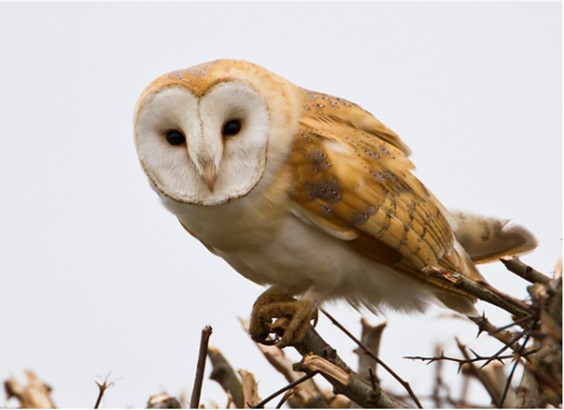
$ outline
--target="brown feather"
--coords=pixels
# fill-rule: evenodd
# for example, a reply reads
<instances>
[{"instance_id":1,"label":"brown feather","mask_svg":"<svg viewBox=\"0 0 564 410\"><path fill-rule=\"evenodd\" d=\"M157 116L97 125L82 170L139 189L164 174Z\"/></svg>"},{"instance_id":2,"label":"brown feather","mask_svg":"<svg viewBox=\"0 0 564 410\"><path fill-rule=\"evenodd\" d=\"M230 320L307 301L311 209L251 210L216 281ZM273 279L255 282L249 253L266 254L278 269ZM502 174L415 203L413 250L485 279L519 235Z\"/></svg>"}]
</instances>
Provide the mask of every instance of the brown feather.
<instances>
[{"instance_id":1,"label":"brown feather","mask_svg":"<svg viewBox=\"0 0 564 410\"><path fill-rule=\"evenodd\" d=\"M409 150L396 134L358 106L326 95L309 92L300 124L300 135L296 136L290 158L290 164L294 172L295 184L290 196L300 210L305 210L304 217L328 232L339 232L340 239L347 240L346 232L349 238L347 244L356 251L378 263L394 267L399 273L407 273L419 278L435 288L444 287L420 272L425 266L436 266L461 273L476 279L483 279L466 254L459 254L447 211L411 172L413 165L408 158Z\"/></svg>"}]
</instances>

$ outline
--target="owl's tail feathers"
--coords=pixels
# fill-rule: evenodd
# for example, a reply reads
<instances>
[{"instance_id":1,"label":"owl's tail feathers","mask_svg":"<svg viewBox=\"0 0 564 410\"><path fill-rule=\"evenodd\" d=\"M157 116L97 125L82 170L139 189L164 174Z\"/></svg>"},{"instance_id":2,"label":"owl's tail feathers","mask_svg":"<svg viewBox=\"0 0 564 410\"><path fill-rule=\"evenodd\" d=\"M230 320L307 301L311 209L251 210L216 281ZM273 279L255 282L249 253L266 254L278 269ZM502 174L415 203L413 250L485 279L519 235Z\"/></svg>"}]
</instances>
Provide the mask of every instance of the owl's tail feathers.
<instances>
[{"instance_id":1,"label":"owl's tail feathers","mask_svg":"<svg viewBox=\"0 0 564 410\"><path fill-rule=\"evenodd\" d=\"M537 241L533 234L523 227L509 220L502 220L494 218L455 211L451 213L456 224L455 235L457 240L466 251L475 264L485 263L497 260L503 257L522 255L531 251L537 247Z\"/></svg>"}]
</instances>

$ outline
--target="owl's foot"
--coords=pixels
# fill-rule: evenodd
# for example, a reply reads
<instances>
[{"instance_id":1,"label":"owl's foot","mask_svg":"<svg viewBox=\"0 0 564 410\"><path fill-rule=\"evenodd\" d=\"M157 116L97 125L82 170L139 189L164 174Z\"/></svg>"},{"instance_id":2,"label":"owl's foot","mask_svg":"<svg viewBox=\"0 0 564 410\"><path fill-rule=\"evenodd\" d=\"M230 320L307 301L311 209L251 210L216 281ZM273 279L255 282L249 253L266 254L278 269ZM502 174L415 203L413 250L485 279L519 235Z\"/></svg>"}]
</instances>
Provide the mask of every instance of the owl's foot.
<instances>
[{"instance_id":1,"label":"owl's foot","mask_svg":"<svg viewBox=\"0 0 564 410\"><path fill-rule=\"evenodd\" d=\"M270 345L276 344L280 348L296 344L302 341L305 335L309 329L311 320L317 320L317 307L310 301L306 299L298 300L291 296L276 289L272 288L265 292L258 298L253 307L249 328L249 332L253 340L259 343ZM269 338L270 334L274 334L277 338L273 339Z\"/></svg>"}]
</instances>

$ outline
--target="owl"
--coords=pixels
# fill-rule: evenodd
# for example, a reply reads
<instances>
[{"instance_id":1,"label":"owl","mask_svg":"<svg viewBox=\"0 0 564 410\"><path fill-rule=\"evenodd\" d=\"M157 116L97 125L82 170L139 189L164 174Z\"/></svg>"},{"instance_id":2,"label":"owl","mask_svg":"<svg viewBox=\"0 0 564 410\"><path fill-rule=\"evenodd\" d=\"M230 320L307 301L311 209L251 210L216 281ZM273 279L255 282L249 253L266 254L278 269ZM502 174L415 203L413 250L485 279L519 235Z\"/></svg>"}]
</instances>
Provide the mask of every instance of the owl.
<instances>
[{"instance_id":1,"label":"owl","mask_svg":"<svg viewBox=\"0 0 564 410\"><path fill-rule=\"evenodd\" d=\"M252 281L269 286L253 305L250 324L251 338L262 343L277 343L281 347L297 343L303 339L322 302L343 298L355 307L378 311L383 307L404 311L421 311L431 302L468 315L475 315L474 298L463 291L445 287L424 273L425 267L436 267L459 273L475 280L484 280L474 264L531 251L536 245L535 239L525 228L508 221L450 211L414 176L409 147L390 129L363 108L344 99L304 89L257 65L240 60L217 60L163 75L148 85L139 98L134 115L135 144L140 163L153 189L187 232L199 240L209 251L222 258L238 272Z\"/></svg>"}]
</instances>

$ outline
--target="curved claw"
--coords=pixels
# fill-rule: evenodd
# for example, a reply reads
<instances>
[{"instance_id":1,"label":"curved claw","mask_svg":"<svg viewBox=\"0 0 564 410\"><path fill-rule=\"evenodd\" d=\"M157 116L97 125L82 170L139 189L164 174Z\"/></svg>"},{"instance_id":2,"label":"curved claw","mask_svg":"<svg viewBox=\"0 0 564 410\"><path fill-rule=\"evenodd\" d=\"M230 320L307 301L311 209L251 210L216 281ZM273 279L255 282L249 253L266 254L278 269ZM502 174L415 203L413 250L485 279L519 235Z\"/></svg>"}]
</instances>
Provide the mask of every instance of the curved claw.
<instances>
[{"instance_id":1,"label":"curved claw","mask_svg":"<svg viewBox=\"0 0 564 410\"><path fill-rule=\"evenodd\" d=\"M260 341L260 343L267 346L271 346L276 345L280 342L281 339L278 335L277 337L273 339L267 338Z\"/></svg>"},{"instance_id":2,"label":"curved claw","mask_svg":"<svg viewBox=\"0 0 564 410\"><path fill-rule=\"evenodd\" d=\"M310 321L314 321L313 327L315 327L318 317L316 305L309 300L305 299L298 300L287 294L272 288L265 292L258 298L253 307L249 329L249 332L253 340L259 343L267 345L276 345L281 348L287 346L296 344L302 341L310 327ZM274 338L269 337L274 334Z\"/></svg>"}]
</instances>

